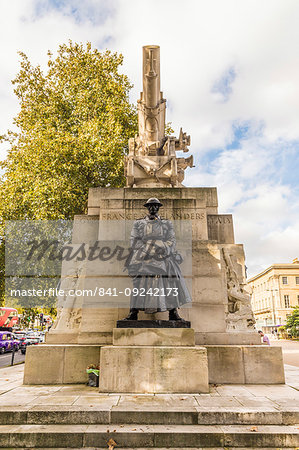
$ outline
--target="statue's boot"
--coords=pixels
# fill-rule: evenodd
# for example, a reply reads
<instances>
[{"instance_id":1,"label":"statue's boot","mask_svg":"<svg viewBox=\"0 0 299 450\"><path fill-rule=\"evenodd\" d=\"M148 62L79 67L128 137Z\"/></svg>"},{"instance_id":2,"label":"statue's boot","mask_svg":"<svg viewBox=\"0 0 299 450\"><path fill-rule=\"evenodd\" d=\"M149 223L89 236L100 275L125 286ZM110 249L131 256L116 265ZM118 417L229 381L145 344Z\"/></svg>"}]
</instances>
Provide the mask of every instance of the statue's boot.
<instances>
[{"instance_id":1,"label":"statue's boot","mask_svg":"<svg viewBox=\"0 0 299 450\"><path fill-rule=\"evenodd\" d=\"M173 309L169 310L169 320L174 321L183 321L185 320L180 317L176 308Z\"/></svg>"},{"instance_id":2,"label":"statue's boot","mask_svg":"<svg viewBox=\"0 0 299 450\"><path fill-rule=\"evenodd\" d=\"M130 308L130 312L129 315L123 320L138 320L138 314L139 310L134 308L132 308L131 310Z\"/></svg>"}]
</instances>

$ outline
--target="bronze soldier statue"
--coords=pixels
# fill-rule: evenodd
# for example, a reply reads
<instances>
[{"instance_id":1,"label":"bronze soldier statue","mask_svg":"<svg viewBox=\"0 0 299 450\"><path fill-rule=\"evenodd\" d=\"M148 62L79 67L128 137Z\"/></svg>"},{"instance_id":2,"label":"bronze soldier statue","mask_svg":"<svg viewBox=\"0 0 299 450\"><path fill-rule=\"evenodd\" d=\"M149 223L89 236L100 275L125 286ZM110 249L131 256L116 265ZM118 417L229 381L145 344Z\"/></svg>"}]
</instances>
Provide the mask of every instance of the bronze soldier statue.
<instances>
[{"instance_id":1,"label":"bronze soldier statue","mask_svg":"<svg viewBox=\"0 0 299 450\"><path fill-rule=\"evenodd\" d=\"M140 310L150 314L158 312L169 311L169 320L174 321L184 321L179 315L177 309L182 305L192 301L179 266L183 261L181 256L176 250L176 245L175 234L172 222L169 220L163 219L158 215L159 209L164 205L156 198L150 198L144 205L148 210L148 214L143 218L135 221L133 227L131 234L131 255L126 267L133 281L133 285L130 308L130 313L125 320L138 320L138 313Z\"/></svg>"}]
</instances>

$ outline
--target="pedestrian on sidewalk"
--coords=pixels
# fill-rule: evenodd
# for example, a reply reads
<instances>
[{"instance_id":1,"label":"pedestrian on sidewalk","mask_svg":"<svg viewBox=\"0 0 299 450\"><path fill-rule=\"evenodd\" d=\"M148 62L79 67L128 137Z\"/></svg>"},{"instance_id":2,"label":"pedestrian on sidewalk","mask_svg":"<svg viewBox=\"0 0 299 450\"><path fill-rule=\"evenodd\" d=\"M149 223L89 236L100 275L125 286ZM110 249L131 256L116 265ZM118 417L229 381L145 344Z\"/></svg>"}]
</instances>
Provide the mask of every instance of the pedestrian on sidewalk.
<instances>
[{"instance_id":1,"label":"pedestrian on sidewalk","mask_svg":"<svg viewBox=\"0 0 299 450\"><path fill-rule=\"evenodd\" d=\"M260 329L258 332L260 335L262 339L262 343L265 345L270 345L270 341L268 336L264 334Z\"/></svg>"}]
</instances>

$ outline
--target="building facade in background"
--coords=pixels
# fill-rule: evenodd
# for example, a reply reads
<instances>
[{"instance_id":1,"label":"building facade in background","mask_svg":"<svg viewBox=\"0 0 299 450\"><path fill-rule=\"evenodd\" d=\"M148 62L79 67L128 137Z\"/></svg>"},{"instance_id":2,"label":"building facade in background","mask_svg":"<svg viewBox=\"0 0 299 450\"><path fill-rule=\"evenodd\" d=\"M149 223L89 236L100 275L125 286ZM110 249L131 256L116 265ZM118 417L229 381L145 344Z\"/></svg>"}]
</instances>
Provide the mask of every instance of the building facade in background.
<instances>
[{"instance_id":1,"label":"building facade in background","mask_svg":"<svg viewBox=\"0 0 299 450\"><path fill-rule=\"evenodd\" d=\"M248 284L250 288L252 308L256 321L256 327L266 332L271 332L280 326L286 324L287 317L292 313L294 307L299 305L299 262L297 257L292 263L286 264L273 264L262 272L253 277L248 280Z\"/></svg>"}]
</instances>

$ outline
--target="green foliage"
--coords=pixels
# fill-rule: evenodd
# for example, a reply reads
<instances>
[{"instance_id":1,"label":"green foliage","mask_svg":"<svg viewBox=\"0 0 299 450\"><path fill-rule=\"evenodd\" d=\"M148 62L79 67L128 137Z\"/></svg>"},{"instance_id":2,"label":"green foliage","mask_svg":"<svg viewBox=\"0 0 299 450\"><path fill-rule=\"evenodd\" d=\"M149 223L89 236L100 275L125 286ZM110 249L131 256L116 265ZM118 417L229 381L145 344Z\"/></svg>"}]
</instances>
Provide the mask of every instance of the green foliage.
<instances>
[{"instance_id":1,"label":"green foliage","mask_svg":"<svg viewBox=\"0 0 299 450\"><path fill-rule=\"evenodd\" d=\"M92 50L91 45L84 46L70 42L69 45L61 45L55 60L49 51L48 71L45 75L39 66L33 67L25 54L21 53L21 70L13 81L15 92L20 102L20 111L15 121L19 131L15 133L9 132L4 138L12 144L7 157L3 164L5 174L2 180L1 212L5 219L47 219L70 218L85 211L89 187L118 187L124 185L123 164L123 157L127 149L128 139L136 133L137 127L136 111L129 102L128 93L131 86L127 77L117 72L124 58L109 51L101 53L96 49Z\"/></svg>"},{"instance_id":2,"label":"green foliage","mask_svg":"<svg viewBox=\"0 0 299 450\"><path fill-rule=\"evenodd\" d=\"M296 306L293 311L291 315L288 318L286 324L284 328L290 332L293 338L294 337L299 337L299 306Z\"/></svg>"},{"instance_id":3,"label":"green foliage","mask_svg":"<svg viewBox=\"0 0 299 450\"><path fill-rule=\"evenodd\" d=\"M29 326L34 324L36 317L38 320L41 312L45 315L43 316L50 315L55 321L56 315L57 317L57 312L56 308L17 308L19 314L23 315L22 316L19 322L19 326L21 326L21 328L28 328Z\"/></svg>"},{"instance_id":4,"label":"green foliage","mask_svg":"<svg viewBox=\"0 0 299 450\"><path fill-rule=\"evenodd\" d=\"M23 309L23 308L17 311L23 316L20 321L19 324L22 328L25 327L29 327L31 323L34 324L35 318L39 316L40 310L36 308L29 308Z\"/></svg>"},{"instance_id":5,"label":"green foliage","mask_svg":"<svg viewBox=\"0 0 299 450\"><path fill-rule=\"evenodd\" d=\"M129 91L132 86L126 75L120 74L119 69L123 61L122 55L108 51L102 53L92 48L90 42L85 45L70 42L59 47L56 59L49 51L48 56L48 69L45 74L39 66L34 67L25 54L21 53L20 70L13 82L20 105L20 112L14 120L18 132L9 132L0 139L9 143L10 147L6 160L1 164L4 174L0 180L0 236L2 240L0 246L0 288L3 296L4 244L4 221L22 219L73 219L74 215L86 212L89 187L120 187L124 185L123 164L123 157L127 150L129 138L137 133L137 116L135 108L129 102Z\"/></svg>"},{"instance_id":6,"label":"green foliage","mask_svg":"<svg viewBox=\"0 0 299 450\"><path fill-rule=\"evenodd\" d=\"M0 307L3 307L4 305L4 300L5 282L5 249L4 242L1 242L0 240Z\"/></svg>"}]
</instances>

